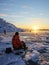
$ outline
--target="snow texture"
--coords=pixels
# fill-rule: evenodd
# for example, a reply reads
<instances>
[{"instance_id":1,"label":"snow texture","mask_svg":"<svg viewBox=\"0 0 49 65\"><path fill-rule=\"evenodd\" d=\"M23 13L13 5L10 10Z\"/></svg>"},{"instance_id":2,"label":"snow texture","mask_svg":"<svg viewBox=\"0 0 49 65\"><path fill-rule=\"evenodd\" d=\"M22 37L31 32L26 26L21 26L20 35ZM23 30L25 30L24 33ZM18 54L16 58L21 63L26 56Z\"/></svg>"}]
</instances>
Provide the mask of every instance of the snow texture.
<instances>
[{"instance_id":1,"label":"snow texture","mask_svg":"<svg viewBox=\"0 0 49 65\"><path fill-rule=\"evenodd\" d=\"M21 50L24 53L20 55L15 54L16 51L13 50L13 48L12 48L12 43L11 44L12 36L9 33L8 35L2 35L0 36L0 65L32 65L32 64L29 64L29 62L28 61L32 60L32 63L34 62L34 63L38 63L36 65L38 64L38 65L49 65L49 61L46 61L43 59L43 57L41 57L42 56L41 53L44 53L47 52L47 50L49 51L49 46L48 45L49 45L49 43L40 43L40 42L38 43L38 42L32 42L32 39L30 40L31 37L29 36L20 35L20 38L23 38L21 39L22 40L24 39L26 44L28 46L28 50L25 51L24 50ZM13 52L9 53L9 54L5 53L6 48L8 48L11 47L13 51ZM46 50L46 48L48 49ZM18 53L19 51L17 51ZM14 35L12 34L12 35ZM44 51L46 51L44 52ZM26 34L26 33L25 33ZM32 36L32 35L31 35ZM28 39L29 39L29 40ZM44 44L44 45L43 44ZM47 45L48 44L48 45ZM48 47L48 48L47 47ZM49 56L48 56L49 57ZM49 59L49 58L48 58Z\"/></svg>"},{"instance_id":2,"label":"snow texture","mask_svg":"<svg viewBox=\"0 0 49 65\"><path fill-rule=\"evenodd\" d=\"M0 19L0 33L1 33L5 32L3 31L6 30L6 32L17 32L15 31L20 32L24 31L25 30L18 28L14 25L10 23L7 22L1 18Z\"/></svg>"}]
</instances>

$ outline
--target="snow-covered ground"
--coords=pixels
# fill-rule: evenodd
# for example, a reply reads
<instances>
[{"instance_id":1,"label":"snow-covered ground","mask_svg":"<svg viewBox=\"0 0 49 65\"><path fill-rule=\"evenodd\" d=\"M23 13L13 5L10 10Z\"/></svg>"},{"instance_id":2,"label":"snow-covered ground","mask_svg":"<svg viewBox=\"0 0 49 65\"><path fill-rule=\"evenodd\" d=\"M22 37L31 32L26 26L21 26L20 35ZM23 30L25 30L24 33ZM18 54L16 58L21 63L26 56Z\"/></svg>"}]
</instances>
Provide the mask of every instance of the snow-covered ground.
<instances>
[{"instance_id":1,"label":"snow-covered ground","mask_svg":"<svg viewBox=\"0 0 49 65\"><path fill-rule=\"evenodd\" d=\"M12 37L14 34L15 33L7 33L6 35L1 33L0 34L0 65L37 65L37 63L40 65L49 65L49 34L45 33L35 34L28 32L22 32L24 33L20 33L20 39L24 41L28 47L28 50L24 51L23 49L22 51L24 52L20 55L16 55L15 52L17 52L13 50L12 45L12 41L11 43ZM13 51L14 52L8 53L10 54L5 53L6 48L9 48L7 47L11 47ZM34 61L35 64L33 64ZM20 50L20 51L21 51L22 50Z\"/></svg>"}]
</instances>

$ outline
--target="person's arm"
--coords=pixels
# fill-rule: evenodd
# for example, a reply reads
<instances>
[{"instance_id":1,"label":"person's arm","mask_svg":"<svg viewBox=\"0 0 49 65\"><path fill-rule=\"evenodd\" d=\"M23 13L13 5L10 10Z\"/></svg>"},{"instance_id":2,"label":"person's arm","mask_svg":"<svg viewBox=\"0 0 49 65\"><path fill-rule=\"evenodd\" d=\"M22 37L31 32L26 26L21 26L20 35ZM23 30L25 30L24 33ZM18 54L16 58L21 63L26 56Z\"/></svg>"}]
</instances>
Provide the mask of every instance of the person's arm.
<instances>
[{"instance_id":1,"label":"person's arm","mask_svg":"<svg viewBox=\"0 0 49 65\"><path fill-rule=\"evenodd\" d=\"M20 47L16 44L15 47L16 48Z\"/></svg>"}]
</instances>

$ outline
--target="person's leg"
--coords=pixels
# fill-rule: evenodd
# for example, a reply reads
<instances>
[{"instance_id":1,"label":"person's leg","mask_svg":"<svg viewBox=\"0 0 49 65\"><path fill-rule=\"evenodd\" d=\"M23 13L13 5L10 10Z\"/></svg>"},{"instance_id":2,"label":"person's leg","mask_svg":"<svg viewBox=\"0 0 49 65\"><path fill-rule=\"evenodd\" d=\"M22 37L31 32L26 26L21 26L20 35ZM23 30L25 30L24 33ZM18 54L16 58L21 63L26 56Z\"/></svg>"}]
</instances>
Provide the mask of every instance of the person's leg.
<instances>
[{"instance_id":1,"label":"person's leg","mask_svg":"<svg viewBox=\"0 0 49 65\"><path fill-rule=\"evenodd\" d=\"M28 48L24 42L23 41L22 46L24 50Z\"/></svg>"},{"instance_id":2,"label":"person's leg","mask_svg":"<svg viewBox=\"0 0 49 65\"><path fill-rule=\"evenodd\" d=\"M28 48L24 42L19 46L18 50L23 49L27 49Z\"/></svg>"},{"instance_id":3,"label":"person's leg","mask_svg":"<svg viewBox=\"0 0 49 65\"><path fill-rule=\"evenodd\" d=\"M24 43L22 44L25 49L26 45L26 44Z\"/></svg>"},{"instance_id":4,"label":"person's leg","mask_svg":"<svg viewBox=\"0 0 49 65\"><path fill-rule=\"evenodd\" d=\"M22 45L20 45L18 49L20 49L18 50L22 49Z\"/></svg>"}]
</instances>

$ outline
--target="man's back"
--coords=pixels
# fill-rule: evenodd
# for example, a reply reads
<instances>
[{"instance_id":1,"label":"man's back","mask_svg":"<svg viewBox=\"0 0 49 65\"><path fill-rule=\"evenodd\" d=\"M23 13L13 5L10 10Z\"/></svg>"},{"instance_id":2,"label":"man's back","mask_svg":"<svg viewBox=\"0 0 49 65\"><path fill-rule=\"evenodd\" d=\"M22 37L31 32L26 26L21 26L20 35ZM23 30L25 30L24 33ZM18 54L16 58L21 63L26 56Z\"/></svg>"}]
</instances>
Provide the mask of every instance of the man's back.
<instances>
[{"instance_id":1,"label":"man's back","mask_svg":"<svg viewBox=\"0 0 49 65\"><path fill-rule=\"evenodd\" d=\"M13 48L17 48L16 49L21 45L21 42L19 38L19 35L14 35L12 41Z\"/></svg>"}]
</instances>

